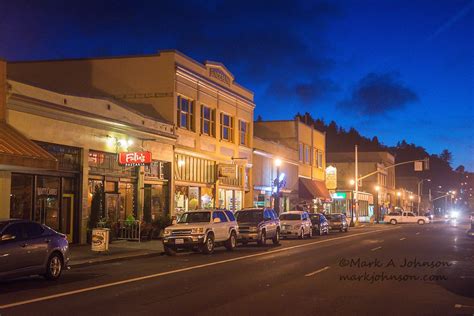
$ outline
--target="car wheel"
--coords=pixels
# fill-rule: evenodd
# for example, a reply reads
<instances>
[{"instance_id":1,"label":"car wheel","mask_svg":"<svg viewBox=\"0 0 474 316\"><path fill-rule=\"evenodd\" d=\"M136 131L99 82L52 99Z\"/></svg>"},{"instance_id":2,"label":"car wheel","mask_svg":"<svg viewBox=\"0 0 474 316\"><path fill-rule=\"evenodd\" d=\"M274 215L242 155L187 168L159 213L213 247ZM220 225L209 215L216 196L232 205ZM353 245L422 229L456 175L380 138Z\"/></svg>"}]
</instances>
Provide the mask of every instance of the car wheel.
<instances>
[{"instance_id":1,"label":"car wheel","mask_svg":"<svg viewBox=\"0 0 474 316\"><path fill-rule=\"evenodd\" d=\"M329 235L329 228L326 228L326 233L324 234Z\"/></svg>"},{"instance_id":2,"label":"car wheel","mask_svg":"<svg viewBox=\"0 0 474 316\"><path fill-rule=\"evenodd\" d=\"M279 245L280 243L280 232L278 228L276 231L276 233L272 240L274 245Z\"/></svg>"},{"instance_id":3,"label":"car wheel","mask_svg":"<svg viewBox=\"0 0 474 316\"><path fill-rule=\"evenodd\" d=\"M345 230L346 234L348 231L348 227L346 227Z\"/></svg>"},{"instance_id":4,"label":"car wheel","mask_svg":"<svg viewBox=\"0 0 474 316\"><path fill-rule=\"evenodd\" d=\"M261 231L263 232L261 232L259 240L258 239L257 243L259 246L264 246L266 243L266 234L264 230Z\"/></svg>"},{"instance_id":5,"label":"car wheel","mask_svg":"<svg viewBox=\"0 0 474 316\"><path fill-rule=\"evenodd\" d=\"M164 246L164 251L166 255L171 256L175 256L176 254L176 249L173 248L169 246Z\"/></svg>"},{"instance_id":6,"label":"car wheel","mask_svg":"<svg viewBox=\"0 0 474 316\"><path fill-rule=\"evenodd\" d=\"M215 244L214 241L214 236L213 234L209 234L206 239L206 241L202 246L202 253L207 254L212 254L214 251Z\"/></svg>"},{"instance_id":7,"label":"car wheel","mask_svg":"<svg viewBox=\"0 0 474 316\"><path fill-rule=\"evenodd\" d=\"M397 224L397 220L395 219L391 219L390 222L392 225L396 225Z\"/></svg>"},{"instance_id":8,"label":"car wheel","mask_svg":"<svg viewBox=\"0 0 474 316\"><path fill-rule=\"evenodd\" d=\"M228 251L233 251L236 246L236 235L234 231L232 231L230 236L228 240L226 242L225 246Z\"/></svg>"},{"instance_id":9,"label":"car wheel","mask_svg":"<svg viewBox=\"0 0 474 316\"><path fill-rule=\"evenodd\" d=\"M306 238L305 237L304 230L302 227L299 238L302 239Z\"/></svg>"},{"instance_id":10,"label":"car wheel","mask_svg":"<svg viewBox=\"0 0 474 316\"><path fill-rule=\"evenodd\" d=\"M310 240L313 236L313 232L312 228L310 228L308 236Z\"/></svg>"},{"instance_id":11,"label":"car wheel","mask_svg":"<svg viewBox=\"0 0 474 316\"><path fill-rule=\"evenodd\" d=\"M425 223L425 221L420 219L419 221L418 219L418 224L420 225L424 225Z\"/></svg>"},{"instance_id":12,"label":"car wheel","mask_svg":"<svg viewBox=\"0 0 474 316\"><path fill-rule=\"evenodd\" d=\"M49 280L55 280L59 278L62 272L63 265L63 261L61 255L57 253L54 253L49 257L46 268L46 272L44 275L45 278Z\"/></svg>"}]
</instances>

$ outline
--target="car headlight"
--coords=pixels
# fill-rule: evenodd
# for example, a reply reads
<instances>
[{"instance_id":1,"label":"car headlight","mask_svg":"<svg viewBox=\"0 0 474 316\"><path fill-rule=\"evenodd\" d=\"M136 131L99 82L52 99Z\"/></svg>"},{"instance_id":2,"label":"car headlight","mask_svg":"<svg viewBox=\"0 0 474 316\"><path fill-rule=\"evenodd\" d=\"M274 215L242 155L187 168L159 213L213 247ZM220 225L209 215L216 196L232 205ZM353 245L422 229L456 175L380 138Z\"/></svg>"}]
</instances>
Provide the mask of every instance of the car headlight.
<instances>
[{"instance_id":1,"label":"car headlight","mask_svg":"<svg viewBox=\"0 0 474 316\"><path fill-rule=\"evenodd\" d=\"M171 230L169 229L165 229L163 234L164 236L168 236L171 235Z\"/></svg>"},{"instance_id":2,"label":"car headlight","mask_svg":"<svg viewBox=\"0 0 474 316\"><path fill-rule=\"evenodd\" d=\"M202 227L198 227L200 228L192 228L192 234L200 234L204 233L204 228Z\"/></svg>"},{"instance_id":3,"label":"car headlight","mask_svg":"<svg viewBox=\"0 0 474 316\"><path fill-rule=\"evenodd\" d=\"M457 211L452 211L450 215L451 215L452 218L457 218L459 216L459 212Z\"/></svg>"}]
</instances>

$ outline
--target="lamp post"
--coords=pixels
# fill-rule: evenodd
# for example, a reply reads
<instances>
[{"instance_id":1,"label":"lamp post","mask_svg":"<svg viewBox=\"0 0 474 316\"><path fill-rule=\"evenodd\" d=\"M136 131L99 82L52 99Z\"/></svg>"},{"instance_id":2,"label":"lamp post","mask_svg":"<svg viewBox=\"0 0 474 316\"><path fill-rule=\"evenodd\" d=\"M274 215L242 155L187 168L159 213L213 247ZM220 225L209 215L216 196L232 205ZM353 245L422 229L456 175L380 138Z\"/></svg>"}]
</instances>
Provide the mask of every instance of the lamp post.
<instances>
[{"instance_id":1,"label":"lamp post","mask_svg":"<svg viewBox=\"0 0 474 316\"><path fill-rule=\"evenodd\" d=\"M354 198L350 201L352 202L351 209L351 215L350 226L353 227L354 225L354 218L355 200ZM355 180L351 179L349 182L351 186L351 189L355 184ZM352 194L355 191L351 190Z\"/></svg>"},{"instance_id":2,"label":"lamp post","mask_svg":"<svg viewBox=\"0 0 474 316\"><path fill-rule=\"evenodd\" d=\"M420 206L422 199L422 185L424 181L426 181L430 182L432 180L430 179L423 179L418 182L418 197L417 214L419 217L420 213Z\"/></svg>"},{"instance_id":3,"label":"lamp post","mask_svg":"<svg viewBox=\"0 0 474 316\"><path fill-rule=\"evenodd\" d=\"M274 200L275 204L275 212L278 214L280 214L280 167L282 162L281 159L277 159L279 158L275 159L274 163L276 167L276 195Z\"/></svg>"},{"instance_id":4,"label":"lamp post","mask_svg":"<svg viewBox=\"0 0 474 316\"><path fill-rule=\"evenodd\" d=\"M376 223L379 224L379 216L380 218L379 209L379 194L380 188L377 184L377 186L375 186L375 194L376 198L375 207L375 211Z\"/></svg>"}]
</instances>

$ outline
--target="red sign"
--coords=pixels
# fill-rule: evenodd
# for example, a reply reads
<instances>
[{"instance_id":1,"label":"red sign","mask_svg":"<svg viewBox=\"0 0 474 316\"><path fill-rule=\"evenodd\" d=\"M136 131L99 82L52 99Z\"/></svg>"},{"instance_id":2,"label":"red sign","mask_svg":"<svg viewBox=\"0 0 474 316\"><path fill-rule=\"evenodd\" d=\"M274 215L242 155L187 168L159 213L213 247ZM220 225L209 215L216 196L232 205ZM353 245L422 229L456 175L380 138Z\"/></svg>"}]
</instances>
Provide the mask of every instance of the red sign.
<instances>
[{"instance_id":1,"label":"red sign","mask_svg":"<svg viewBox=\"0 0 474 316\"><path fill-rule=\"evenodd\" d=\"M150 164L152 161L152 157L151 152L123 152L119 153L119 165L132 166L142 166L146 164Z\"/></svg>"}]
</instances>

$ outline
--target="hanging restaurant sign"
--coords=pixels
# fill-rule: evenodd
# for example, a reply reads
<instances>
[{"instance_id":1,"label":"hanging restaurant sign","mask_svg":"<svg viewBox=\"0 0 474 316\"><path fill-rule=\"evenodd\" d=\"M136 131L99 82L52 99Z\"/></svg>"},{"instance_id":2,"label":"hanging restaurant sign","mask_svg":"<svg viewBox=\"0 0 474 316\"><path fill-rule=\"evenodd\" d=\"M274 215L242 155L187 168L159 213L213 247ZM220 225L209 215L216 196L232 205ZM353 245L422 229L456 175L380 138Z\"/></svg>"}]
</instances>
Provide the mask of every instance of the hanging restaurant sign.
<instances>
[{"instance_id":1,"label":"hanging restaurant sign","mask_svg":"<svg viewBox=\"0 0 474 316\"><path fill-rule=\"evenodd\" d=\"M218 171L219 177L232 178L234 179L237 178L237 166L234 164L219 164L218 167Z\"/></svg>"},{"instance_id":2,"label":"hanging restaurant sign","mask_svg":"<svg viewBox=\"0 0 474 316\"><path fill-rule=\"evenodd\" d=\"M145 152L123 152L119 153L119 165L130 166L143 166L152 162L152 157L151 152L143 151Z\"/></svg>"}]
</instances>

